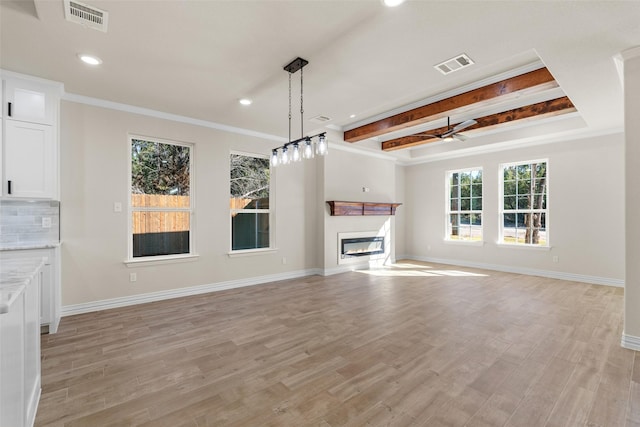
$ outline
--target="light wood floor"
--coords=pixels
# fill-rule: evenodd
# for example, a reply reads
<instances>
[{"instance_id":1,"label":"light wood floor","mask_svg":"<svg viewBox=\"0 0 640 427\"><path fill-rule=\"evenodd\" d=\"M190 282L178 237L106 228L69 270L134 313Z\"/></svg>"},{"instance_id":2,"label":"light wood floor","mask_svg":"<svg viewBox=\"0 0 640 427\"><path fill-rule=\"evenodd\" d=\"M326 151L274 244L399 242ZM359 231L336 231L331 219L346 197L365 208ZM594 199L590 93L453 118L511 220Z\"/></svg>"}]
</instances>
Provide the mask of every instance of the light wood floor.
<instances>
[{"instance_id":1,"label":"light wood floor","mask_svg":"<svg viewBox=\"0 0 640 427\"><path fill-rule=\"evenodd\" d=\"M328 277L312 277L63 318L58 334L43 336L43 393L36 422L38 426L334 426L388 425L393 426L640 426L640 354L620 347L623 306L623 289L433 264L407 263L375 274L355 272Z\"/></svg>"}]
</instances>

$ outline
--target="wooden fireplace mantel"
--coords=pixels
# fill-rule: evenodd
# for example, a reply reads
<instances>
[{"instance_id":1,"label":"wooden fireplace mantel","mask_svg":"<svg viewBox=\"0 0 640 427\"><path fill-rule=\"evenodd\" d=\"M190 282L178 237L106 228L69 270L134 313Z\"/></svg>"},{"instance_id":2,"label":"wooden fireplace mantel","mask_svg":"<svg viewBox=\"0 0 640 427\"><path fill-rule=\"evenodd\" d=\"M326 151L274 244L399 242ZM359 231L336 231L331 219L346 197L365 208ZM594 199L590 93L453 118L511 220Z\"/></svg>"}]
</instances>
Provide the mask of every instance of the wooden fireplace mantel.
<instances>
[{"instance_id":1,"label":"wooden fireplace mantel","mask_svg":"<svg viewBox=\"0 0 640 427\"><path fill-rule=\"evenodd\" d=\"M338 201L327 201L327 203L330 207L331 216L356 216L379 215L395 215L397 207L402 203L368 202Z\"/></svg>"}]
</instances>

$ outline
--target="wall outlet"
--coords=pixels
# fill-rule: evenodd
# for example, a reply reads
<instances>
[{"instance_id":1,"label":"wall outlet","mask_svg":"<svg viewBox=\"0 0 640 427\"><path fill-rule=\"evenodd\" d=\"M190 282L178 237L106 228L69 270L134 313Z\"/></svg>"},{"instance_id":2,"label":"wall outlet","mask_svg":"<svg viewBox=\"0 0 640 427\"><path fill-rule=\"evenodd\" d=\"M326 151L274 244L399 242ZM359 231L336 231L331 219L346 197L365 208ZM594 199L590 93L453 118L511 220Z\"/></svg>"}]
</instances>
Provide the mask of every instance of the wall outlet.
<instances>
[{"instance_id":1,"label":"wall outlet","mask_svg":"<svg viewBox=\"0 0 640 427\"><path fill-rule=\"evenodd\" d=\"M552 259L554 263L558 263L559 261L559 256L555 255Z\"/></svg>"},{"instance_id":2,"label":"wall outlet","mask_svg":"<svg viewBox=\"0 0 640 427\"><path fill-rule=\"evenodd\" d=\"M282 263L284 266L287 262L287 261L286 257L283 257L282 259Z\"/></svg>"},{"instance_id":3,"label":"wall outlet","mask_svg":"<svg viewBox=\"0 0 640 427\"><path fill-rule=\"evenodd\" d=\"M362 192L370 192L370 188L366 187L362 187Z\"/></svg>"},{"instance_id":4,"label":"wall outlet","mask_svg":"<svg viewBox=\"0 0 640 427\"><path fill-rule=\"evenodd\" d=\"M114 212L122 212L122 203L120 202L114 202L114 208L113 206Z\"/></svg>"},{"instance_id":5,"label":"wall outlet","mask_svg":"<svg viewBox=\"0 0 640 427\"><path fill-rule=\"evenodd\" d=\"M50 217L43 217L42 220L42 228L51 228L52 224L52 221Z\"/></svg>"},{"instance_id":6,"label":"wall outlet","mask_svg":"<svg viewBox=\"0 0 640 427\"><path fill-rule=\"evenodd\" d=\"M137 280L137 273L130 273L130 277L129 278L130 282L136 282Z\"/></svg>"}]
</instances>

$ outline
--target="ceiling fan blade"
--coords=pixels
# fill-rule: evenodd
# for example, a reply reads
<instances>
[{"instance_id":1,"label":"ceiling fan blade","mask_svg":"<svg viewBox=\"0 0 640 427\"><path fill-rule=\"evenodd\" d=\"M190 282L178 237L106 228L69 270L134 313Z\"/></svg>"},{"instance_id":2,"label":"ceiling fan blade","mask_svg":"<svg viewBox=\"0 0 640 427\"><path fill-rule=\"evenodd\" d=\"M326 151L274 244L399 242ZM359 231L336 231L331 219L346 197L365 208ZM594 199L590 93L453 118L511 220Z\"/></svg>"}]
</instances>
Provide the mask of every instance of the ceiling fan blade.
<instances>
[{"instance_id":1,"label":"ceiling fan blade","mask_svg":"<svg viewBox=\"0 0 640 427\"><path fill-rule=\"evenodd\" d=\"M462 142L466 141L469 138L465 136L465 135L457 133L452 135L454 138Z\"/></svg>"},{"instance_id":2,"label":"ceiling fan blade","mask_svg":"<svg viewBox=\"0 0 640 427\"><path fill-rule=\"evenodd\" d=\"M443 135L426 134L418 133L419 134L414 134L410 136L425 137L442 139Z\"/></svg>"},{"instance_id":3,"label":"ceiling fan blade","mask_svg":"<svg viewBox=\"0 0 640 427\"><path fill-rule=\"evenodd\" d=\"M455 133L474 125L478 123L477 122L476 120L471 119L460 123L453 128L451 132L451 133Z\"/></svg>"}]
</instances>

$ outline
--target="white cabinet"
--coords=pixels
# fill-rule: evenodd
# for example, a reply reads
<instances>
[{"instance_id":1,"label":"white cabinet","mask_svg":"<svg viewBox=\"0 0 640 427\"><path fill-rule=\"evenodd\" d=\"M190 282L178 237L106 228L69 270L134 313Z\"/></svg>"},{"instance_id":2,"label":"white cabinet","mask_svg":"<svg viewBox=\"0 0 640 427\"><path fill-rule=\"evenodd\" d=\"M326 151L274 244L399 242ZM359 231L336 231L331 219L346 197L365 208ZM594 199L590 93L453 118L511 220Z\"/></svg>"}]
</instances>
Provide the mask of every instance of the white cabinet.
<instances>
[{"instance_id":1,"label":"white cabinet","mask_svg":"<svg viewBox=\"0 0 640 427\"><path fill-rule=\"evenodd\" d=\"M28 198L55 198L55 177L56 153L52 126L9 120L5 120L4 163L4 192L5 196Z\"/></svg>"},{"instance_id":2,"label":"white cabinet","mask_svg":"<svg viewBox=\"0 0 640 427\"><path fill-rule=\"evenodd\" d=\"M51 86L47 84L23 79L13 78L5 80L4 91L5 101L3 107L5 117L10 119L35 123L54 125L57 119L57 107L58 101L55 89Z\"/></svg>"},{"instance_id":3,"label":"white cabinet","mask_svg":"<svg viewBox=\"0 0 640 427\"><path fill-rule=\"evenodd\" d=\"M44 265L42 269L40 287L40 313L39 317L40 321L40 326L47 328L49 333L56 333L61 318L60 265L59 246L54 248L13 250L7 251L0 251L0 261L30 258L45 258Z\"/></svg>"},{"instance_id":4,"label":"white cabinet","mask_svg":"<svg viewBox=\"0 0 640 427\"><path fill-rule=\"evenodd\" d=\"M30 271L22 276L19 285L2 285L3 281L7 280L6 273L0 273L0 426L30 427L34 425L41 389L40 340L40 330L38 322L40 281L42 276L40 267L42 260L36 259L28 260L17 268L26 268L19 273ZM10 265L6 270L10 270L14 267Z\"/></svg>"},{"instance_id":5,"label":"white cabinet","mask_svg":"<svg viewBox=\"0 0 640 427\"><path fill-rule=\"evenodd\" d=\"M58 110L61 88L59 84L34 79L20 78L16 74L3 71L2 112L2 149L0 153L0 177L2 181L0 196L10 198L58 198Z\"/></svg>"}]
</instances>

